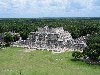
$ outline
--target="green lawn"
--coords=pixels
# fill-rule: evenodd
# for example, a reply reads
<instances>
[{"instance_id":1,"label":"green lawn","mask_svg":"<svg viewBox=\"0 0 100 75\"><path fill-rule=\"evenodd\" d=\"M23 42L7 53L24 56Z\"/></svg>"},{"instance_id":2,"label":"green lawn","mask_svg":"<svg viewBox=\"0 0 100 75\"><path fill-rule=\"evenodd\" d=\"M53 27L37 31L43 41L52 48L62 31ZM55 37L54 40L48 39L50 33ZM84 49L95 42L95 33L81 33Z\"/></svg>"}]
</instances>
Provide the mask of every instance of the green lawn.
<instances>
[{"instance_id":1,"label":"green lawn","mask_svg":"<svg viewBox=\"0 0 100 75\"><path fill-rule=\"evenodd\" d=\"M52 54L51 52L45 51L40 51L36 50L38 51L28 52L24 52L23 50L25 49L19 48L9 48L1 50L0 51L0 75L100 75L100 66L92 65L85 64L84 62L75 61L71 61L72 58L71 53L72 52L67 52L60 54Z\"/></svg>"}]
</instances>

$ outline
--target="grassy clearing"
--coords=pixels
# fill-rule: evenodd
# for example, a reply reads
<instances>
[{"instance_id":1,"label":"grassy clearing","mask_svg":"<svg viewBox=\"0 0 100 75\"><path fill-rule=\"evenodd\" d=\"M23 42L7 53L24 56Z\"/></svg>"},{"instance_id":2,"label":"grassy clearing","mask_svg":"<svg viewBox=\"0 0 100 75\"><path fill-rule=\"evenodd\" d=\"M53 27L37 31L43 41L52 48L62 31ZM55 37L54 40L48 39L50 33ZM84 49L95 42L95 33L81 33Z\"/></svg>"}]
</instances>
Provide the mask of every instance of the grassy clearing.
<instances>
[{"instance_id":1,"label":"grassy clearing","mask_svg":"<svg viewBox=\"0 0 100 75\"><path fill-rule=\"evenodd\" d=\"M92 65L85 64L84 62L74 61L76 62L71 61L72 57L71 56L71 52L67 52L60 54L53 54L47 51L40 51L26 52L22 51L25 49L19 48L8 48L6 49L0 50L0 75L100 75L100 66Z\"/></svg>"}]
</instances>

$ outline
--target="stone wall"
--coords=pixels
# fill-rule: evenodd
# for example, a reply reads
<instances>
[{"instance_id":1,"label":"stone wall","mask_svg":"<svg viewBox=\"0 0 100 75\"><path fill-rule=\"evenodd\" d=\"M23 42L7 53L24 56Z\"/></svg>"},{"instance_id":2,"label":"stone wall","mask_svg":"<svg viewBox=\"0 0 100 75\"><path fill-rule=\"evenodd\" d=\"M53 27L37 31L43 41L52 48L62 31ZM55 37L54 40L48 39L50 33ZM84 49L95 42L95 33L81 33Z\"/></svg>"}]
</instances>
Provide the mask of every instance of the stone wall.
<instances>
[{"instance_id":1,"label":"stone wall","mask_svg":"<svg viewBox=\"0 0 100 75\"><path fill-rule=\"evenodd\" d=\"M43 28L38 28L38 31L34 32L31 32L28 37L27 40L19 40L21 41L17 44L21 46L26 46L24 47L28 46L26 47L30 49L45 50L50 50L58 52L63 52L70 49L71 50L83 50L86 46L86 37L83 37L85 36L75 39L72 38L71 33L67 32L69 31L64 31L63 27L55 28L50 28L46 26Z\"/></svg>"}]
</instances>

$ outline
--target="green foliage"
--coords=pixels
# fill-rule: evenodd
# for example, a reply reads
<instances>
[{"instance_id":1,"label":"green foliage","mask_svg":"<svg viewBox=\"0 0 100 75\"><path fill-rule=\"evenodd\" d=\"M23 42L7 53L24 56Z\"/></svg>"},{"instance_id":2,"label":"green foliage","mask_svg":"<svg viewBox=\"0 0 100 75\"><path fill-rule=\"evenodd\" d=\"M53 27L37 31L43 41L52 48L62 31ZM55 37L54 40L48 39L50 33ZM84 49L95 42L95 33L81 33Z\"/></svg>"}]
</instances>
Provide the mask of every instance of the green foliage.
<instances>
[{"instance_id":1,"label":"green foliage","mask_svg":"<svg viewBox=\"0 0 100 75\"><path fill-rule=\"evenodd\" d=\"M38 27L42 27L46 26L53 27L62 27L67 31L69 31L72 35L73 38L76 38L84 35L91 34L95 32L99 32L98 31L100 28L100 18L44 18L40 19L1 19L0 22L0 32L2 33L12 31L10 32L15 32L20 33L21 31L22 35L23 40L24 38L25 40L27 36L26 34L27 34L32 31L37 31ZM26 36L25 39L23 36L23 35Z\"/></svg>"},{"instance_id":2,"label":"green foliage","mask_svg":"<svg viewBox=\"0 0 100 75\"><path fill-rule=\"evenodd\" d=\"M20 35L22 38L22 40L26 40L28 36L28 33L26 31L22 31L21 30Z\"/></svg>"},{"instance_id":3,"label":"green foliage","mask_svg":"<svg viewBox=\"0 0 100 75\"><path fill-rule=\"evenodd\" d=\"M82 57L82 53L79 51L74 51L72 54L72 56L76 59L78 59Z\"/></svg>"},{"instance_id":4,"label":"green foliage","mask_svg":"<svg viewBox=\"0 0 100 75\"><path fill-rule=\"evenodd\" d=\"M4 41L4 42L9 43L13 41L13 36L10 34L12 33L6 32L3 37Z\"/></svg>"},{"instance_id":5,"label":"green foliage","mask_svg":"<svg viewBox=\"0 0 100 75\"><path fill-rule=\"evenodd\" d=\"M94 33L96 34L92 34L88 39L87 42L87 46L84 50L83 53L92 60L96 61L96 59L97 61L100 55L100 34L98 33Z\"/></svg>"}]
</instances>

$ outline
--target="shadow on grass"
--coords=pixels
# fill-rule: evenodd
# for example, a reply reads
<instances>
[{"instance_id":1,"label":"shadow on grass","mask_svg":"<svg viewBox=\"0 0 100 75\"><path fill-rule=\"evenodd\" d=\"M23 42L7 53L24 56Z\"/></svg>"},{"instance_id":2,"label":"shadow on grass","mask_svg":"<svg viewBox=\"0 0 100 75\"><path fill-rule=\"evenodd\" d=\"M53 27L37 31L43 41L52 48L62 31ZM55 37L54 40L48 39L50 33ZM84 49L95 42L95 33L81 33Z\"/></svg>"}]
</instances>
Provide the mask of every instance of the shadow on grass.
<instances>
[{"instance_id":1,"label":"shadow on grass","mask_svg":"<svg viewBox=\"0 0 100 75\"><path fill-rule=\"evenodd\" d=\"M0 51L4 50L0 48Z\"/></svg>"},{"instance_id":2,"label":"shadow on grass","mask_svg":"<svg viewBox=\"0 0 100 75\"><path fill-rule=\"evenodd\" d=\"M72 61L81 61L83 60L77 59L69 59Z\"/></svg>"},{"instance_id":3,"label":"shadow on grass","mask_svg":"<svg viewBox=\"0 0 100 75\"><path fill-rule=\"evenodd\" d=\"M83 62L90 65L96 65L100 66L100 62L94 62L90 60L84 59L70 59L71 61L76 62Z\"/></svg>"}]
</instances>

